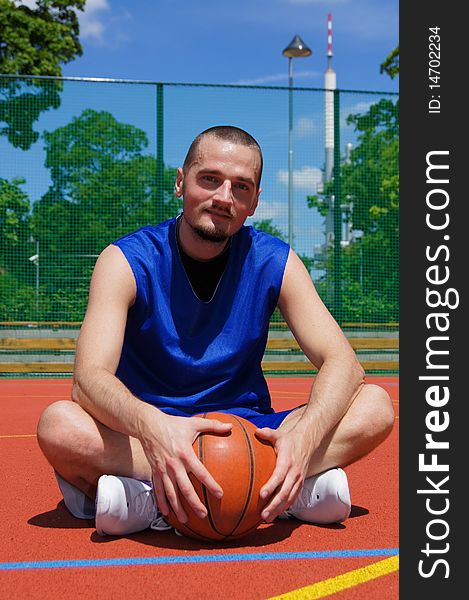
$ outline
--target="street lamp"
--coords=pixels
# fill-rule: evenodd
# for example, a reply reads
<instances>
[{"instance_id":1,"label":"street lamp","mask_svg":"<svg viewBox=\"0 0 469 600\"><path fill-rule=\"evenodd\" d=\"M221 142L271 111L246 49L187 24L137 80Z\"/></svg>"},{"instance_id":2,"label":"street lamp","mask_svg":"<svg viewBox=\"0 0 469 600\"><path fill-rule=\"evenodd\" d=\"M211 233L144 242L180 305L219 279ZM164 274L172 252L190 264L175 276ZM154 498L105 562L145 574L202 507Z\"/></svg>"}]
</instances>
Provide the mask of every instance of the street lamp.
<instances>
[{"instance_id":1,"label":"street lamp","mask_svg":"<svg viewBox=\"0 0 469 600\"><path fill-rule=\"evenodd\" d=\"M292 180L293 174L293 156L292 141L293 119L293 97L292 93L293 81L293 74L292 59L310 56L312 51L303 41L300 36L295 35L289 45L283 50L282 54L288 58L289 62L289 110L288 159L288 242L292 248L293 236L293 184Z\"/></svg>"}]
</instances>

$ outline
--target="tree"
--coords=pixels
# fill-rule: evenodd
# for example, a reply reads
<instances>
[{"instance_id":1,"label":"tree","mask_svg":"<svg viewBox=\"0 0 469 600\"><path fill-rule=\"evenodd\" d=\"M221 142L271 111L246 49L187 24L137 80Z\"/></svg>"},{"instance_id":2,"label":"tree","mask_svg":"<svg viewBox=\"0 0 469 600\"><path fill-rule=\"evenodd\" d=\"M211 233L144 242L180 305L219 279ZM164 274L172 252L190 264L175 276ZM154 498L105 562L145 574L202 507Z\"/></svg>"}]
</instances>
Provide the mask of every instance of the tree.
<instances>
[{"instance_id":1,"label":"tree","mask_svg":"<svg viewBox=\"0 0 469 600\"><path fill-rule=\"evenodd\" d=\"M69 62L82 53L82 48L78 38L79 26L76 10L83 10L86 0L37 0L35 8L31 8L20 3L9 0L0 0L0 73L8 75L35 75L62 76L61 65ZM39 134L32 129L41 112L60 106L61 81L28 79L24 78L0 78L0 123L5 123L0 128L0 134L6 135L10 143L19 148L26 150L37 141Z\"/></svg>"},{"instance_id":2,"label":"tree","mask_svg":"<svg viewBox=\"0 0 469 600\"><path fill-rule=\"evenodd\" d=\"M129 124L119 122L109 112L87 109L68 124L53 131L44 133L46 156L45 164L50 170L52 183L47 193L33 206L32 229L41 246L41 269L45 295L49 302L50 318L81 320L86 306L89 281L96 257L110 242L140 227L167 219L177 213L180 203L173 193L177 169L165 168L162 181L158 181L157 159L152 155L147 154L148 140L145 132Z\"/></svg>"},{"instance_id":3,"label":"tree","mask_svg":"<svg viewBox=\"0 0 469 600\"><path fill-rule=\"evenodd\" d=\"M272 219L264 219L262 220L253 222L253 226L258 230L263 231L272 235L284 241L286 240L282 232L273 224Z\"/></svg>"},{"instance_id":4,"label":"tree","mask_svg":"<svg viewBox=\"0 0 469 600\"><path fill-rule=\"evenodd\" d=\"M30 233L28 219L30 204L28 196L20 187L25 181L17 178L10 181L0 178L0 320L20 320L24 318L34 318L35 303L34 288L32 284L32 272L31 265L28 260L30 244L28 242Z\"/></svg>"},{"instance_id":5,"label":"tree","mask_svg":"<svg viewBox=\"0 0 469 600\"><path fill-rule=\"evenodd\" d=\"M253 222L253 226L258 230L263 231L280 239L286 241L285 237L281 230L279 229L273 224L272 219L265 219ZM314 266L314 259L304 254L299 254L299 258L300 258L310 274Z\"/></svg>"},{"instance_id":6,"label":"tree","mask_svg":"<svg viewBox=\"0 0 469 600\"><path fill-rule=\"evenodd\" d=\"M86 0L37 0L35 8L31 8L20 3L9 0L0 0L0 72L5 74L32 75L43 75L62 76L61 65L72 60L78 55L82 55L82 48L78 38L79 32L79 26L76 10L83 10Z\"/></svg>"},{"instance_id":7,"label":"tree","mask_svg":"<svg viewBox=\"0 0 469 600\"><path fill-rule=\"evenodd\" d=\"M387 236L395 237L398 232L399 202L399 172L398 167L399 151L399 103L388 99L383 99L371 106L367 113L348 116L348 123L355 125L355 129L358 133L358 144L351 153L350 163L341 166L342 191L343 197L353 201L353 227L368 233L376 233L379 229Z\"/></svg>"},{"instance_id":8,"label":"tree","mask_svg":"<svg viewBox=\"0 0 469 600\"><path fill-rule=\"evenodd\" d=\"M51 81L40 81L13 79L0 79L0 135L6 135L9 142L14 146L23 150L27 150L39 139L39 133L33 130L33 125L43 111L60 107L60 92L62 88L61 82Z\"/></svg>"},{"instance_id":9,"label":"tree","mask_svg":"<svg viewBox=\"0 0 469 600\"><path fill-rule=\"evenodd\" d=\"M119 122L108 112L88 109L65 126L44 134L46 157L45 165L50 169L52 185L45 197L34 208L35 226L41 236L46 235L52 241L55 236L49 217L52 211L58 211L66 218L70 234L67 238L68 249L76 251L85 247L90 252L98 253L111 241L132 230L147 224L165 220L177 212L180 203L173 194L176 169L165 168L163 181L157 181L157 161L154 156L144 153L148 145L148 140L145 132L131 125ZM44 227L39 227L41 221Z\"/></svg>"},{"instance_id":10,"label":"tree","mask_svg":"<svg viewBox=\"0 0 469 600\"><path fill-rule=\"evenodd\" d=\"M5 269L12 270L18 262L15 258L19 254L24 256L25 248L25 242L27 242L29 234L28 215L30 208L29 198L25 192L20 187L24 180L17 178L10 181L0 178L0 268Z\"/></svg>"},{"instance_id":11,"label":"tree","mask_svg":"<svg viewBox=\"0 0 469 600\"><path fill-rule=\"evenodd\" d=\"M33 286L19 282L11 273L4 271L0 268L0 321L19 321L36 319L37 315L36 311L35 294L35 290Z\"/></svg>"},{"instance_id":12,"label":"tree","mask_svg":"<svg viewBox=\"0 0 469 600\"><path fill-rule=\"evenodd\" d=\"M385 60L380 66L380 73L386 72L392 79L399 74L400 61L399 46L397 46L388 56Z\"/></svg>"},{"instance_id":13,"label":"tree","mask_svg":"<svg viewBox=\"0 0 469 600\"><path fill-rule=\"evenodd\" d=\"M353 229L362 231L364 235L341 250L341 274L334 273L333 249L329 248L326 253L325 267L328 275L317 287L325 299L329 297L332 277L340 276L342 293L342 312L340 316L343 321L368 321L381 322L398 320L399 213L399 102L383 98L363 114L350 115L346 121L355 126L358 143L352 151L348 162L341 164L340 172L341 184L341 203L349 207L348 217L352 220ZM323 196L311 196L307 198L309 207L318 209L321 215L326 215L329 208L325 198L334 194L334 182L329 182L325 187Z\"/></svg>"}]
</instances>

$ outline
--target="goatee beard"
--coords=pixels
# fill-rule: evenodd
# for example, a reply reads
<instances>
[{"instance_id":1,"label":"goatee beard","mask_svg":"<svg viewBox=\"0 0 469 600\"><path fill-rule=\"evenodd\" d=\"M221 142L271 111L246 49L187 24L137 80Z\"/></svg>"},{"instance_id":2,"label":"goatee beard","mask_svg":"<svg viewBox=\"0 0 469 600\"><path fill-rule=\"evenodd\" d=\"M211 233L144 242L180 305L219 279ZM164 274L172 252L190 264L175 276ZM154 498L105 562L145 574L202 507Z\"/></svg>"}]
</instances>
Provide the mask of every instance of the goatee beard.
<instances>
[{"instance_id":1,"label":"goatee beard","mask_svg":"<svg viewBox=\"0 0 469 600\"><path fill-rule=\"evenodd\" d=\"M221 243L227 241L229 237L225 232L219 230L209 231L200 227L190 225L195 234L202 240L214 243Z\"/></svg>"}]
</instances>

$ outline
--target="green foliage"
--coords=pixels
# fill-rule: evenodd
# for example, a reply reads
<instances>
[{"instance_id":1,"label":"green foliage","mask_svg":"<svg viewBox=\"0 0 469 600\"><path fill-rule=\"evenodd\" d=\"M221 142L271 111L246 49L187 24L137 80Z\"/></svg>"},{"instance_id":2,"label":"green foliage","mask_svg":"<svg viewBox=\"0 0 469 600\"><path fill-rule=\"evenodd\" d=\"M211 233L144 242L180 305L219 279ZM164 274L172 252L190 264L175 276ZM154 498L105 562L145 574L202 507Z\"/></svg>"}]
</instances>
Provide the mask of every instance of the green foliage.
<instances>
[{"instance_id":1,"label":"green foliage","mask_svg":"<svg viewBox=\"0 0 469 600\"><path fill-rule=\"evenodd\" d=\"M46 291L49 302L47 307L41 306L41 318L47 320L59 320L77 322L81 321L86 311L89 293L89 283L93 269L89 267L83 270L78 282L76 282L72 294L65 278L63 280L65 287L59 284L59 288L55 280L55 285L46 287Z\"/></svg>"},{"instance_id":2,"label":"green foliage","mask_svg":"<svg viewBox=\"0 0 469 600\"><path fill-rule=\"evenodd\" d=\"M392 236L397 235L399 214L399 103L388 99L383 99L370 107L367 113L350 115L347 120L348 124L354 125L358 135L358 144L351 152L350 161L341 165L341 202L350 205L352 211L353 227L370 234L380 229ZM307 199L309 208L316 208L323 217L329 212L326 198L334 193L334 181L326 183L323 197L310 195Z\"/></svg>"},{"instance_id":3,"label":"green foliage","mask_svg":"<svg viewBox=\"0 0 469 600\"><path fill-rule=\"evenodd\" d=\"M399 74L400 62L399 46L398 46L392 50L392 51L385 60L380 66L380 73L386 72L392 79Z\"/></svg>"},{"instance_id":4,"label":"green foliage","mask_svg":"<svg viewBox=\"0 0 469 600\"><path fill-rule=\"evenodd\" d=\"M299 257L310 274L311 275L313 270L315 266L315 262L314 258L304 254L299 254Z\"/></svg>"},{"instance_id":5,"label":"green foliage","mask_svg":"<svg viewBox=\"0 0 469 600\"><path fill-rule=\"evenodd\" d=\"M286 242L286 239L282 232L272 223L272 219L263 219L265 220L257 221L253 222L253 226L257 229L268 233ZM311 273L314 267L314 258L302 254L298 256L302 261L309 273Z\"/></svg>"},{"instance_id":6,"label":"green foliage","mask_svg":"<svg viewBox=\"0 0 469 600\"><path fill-rule=\"evenodd\" d=\"M33 226L38 237L50 252L57 252L66 243L69 252L98 254L108 244L128 232L148 224L167 219L176 213L180 204L173 194L176 169L165 169L163 182L157 180L157 161L154 156L143 153L148 144L146 134L136 127L118 122L109 112L86 110L65 126L44 134L46 154L46 165L51 171L52 186L46 195L34 205Z\"/></svg>"},{"instance_id":7,"label":"green foliage","mask_svg":"<svg viewBox=\"0 0 469 600\"><path fill-rule=\"evenodd\" d=\"M33 205L31 214L29 199L21 188L22 180L0 181L0 268L0 311L5 319L20 320L28 319L78 321L83 318L87 305L89 282L97 255L110 243L123 235L140 227L167 219L178 213L181 204L173 192L177 169L164 167L163 181L158 181L157 159L146 152L148 142L146 134L140 129L117 121L110 113L87 110L63 127L44 133L46 166L50 169L52 184L44 196ZM27 259L36 253L36 240L39 244L39 261L36 265ZM34 244L29 241L30 235L34 236ZM39 274L39 286L35 284Z\"/></svg>"},{"instance_id":8,"label":"green foliage","mask_svg":"<svg viewBox=\"0 0 469 600\"><path fill-rule=\"evenodd\" d=\"M392 237L398 235L399 200L399 104L383 98L379 103L372 105L366 114L349 116L348 121L359 133L357 147L352 150L350 164L343 165L341 172L342 197L353 203L353 228L362 230L366 233L372 233L381 230Z\"/></svg>"},{"instance_id":9,"label":"green foliage","mask_svg":"<svg viewBox=\"0 0 469 600\"><path fill-rule=\"evenodd\" d=\"M42 113L52 108L57 109L60 105L60 93L62 89L62 83L55 81L24 80L20 83L18 80L0 79L0 135L6 135L9 142L14 146L23 150L27 150L39 139L39 133L33 130L33 125Z\"/></svg>"},{"instance_id":10,"label":"green foliage","mask_svg":"<svg viewBox=\"0 0 469 600\"><path fill-rule=\"evenodd\" d=\"M44 132L46 155L45 166L50 169L53 186L63 198L68 197L78 201L75 195L80 193L80 186L85 183L97 173L101 174L117 163L123 164L142 153L148 144L147 136L144 132L131 125L120 123L109 113L104 111L98 112L87 108L80 116L75 118L68 124L51 132Z\"/></svg>"},{"instance_id":11,"label":"green foliage","mask_svg":"<svg viewBox=\"0 0 469 600\"><path fill-rule=\"evenodd\" d=\"M76 10L83 10L86 0L37 0L37 7L33 8L7 0L0 0L0 72L6 74L39 75L61 76L61 64L69 62L82 53L82 48L78 38L79 32L79 26Z\"/></svg>"},{"instance_id":12,"label":"green foliage","mask_svg":"<svg viewBox=\"0 0 469 600\"><path fill-rule=\"evenodd\" d=\"M346 121L356 128L358 143L351 153L349 161L341 165L341 204L348 208L343 213L344 220L351 220L353 229L363 231L363 238L353 240L349 245L341 248L341 301L340 314L336 315L342 322L357 321L385 322L398 320L399 279L398 275L399 253L399 103L385 98L370 107L366 113L350 115ZM332 308L332 291L334 276L334 247L327 249L324 267L326 274L317 284L318 290L325 301ZM308 206L317 209L324 217L328 210L327 197L334 193L334 181L326 183L323 196L311 196L307 198Z\"/></svg>"},{"instance_id":13,"label":"green foliage","mask_svg":"<svg viewBox=\"0 0 469 600\"><path fill-rule=\"evenodd\" d=\"M307 196L307 204L309 208L316 209L321 216L325 217L327 214L329 209L325 199L317 195Z\"/></svg>"},{"instance_id":14,"label":"green foliage","mask_svg":"<svg viewBox=\"0 0 469 600\"><path fill-rule=\"evenodd\" d=\"M83 10L86 0L38 0L36 9L8 0L0 0L0 73L10 75L39 75L58 76L62 74L61 65L69 62L82 53L82 48L78 38L79 28L76 10ZM33 130L33 125L43 111L59 108L62 85L61 81L41 81L33 79L18 80L9 78L0 79L0 135L6 135L10 143L16 147L26 150L37 141L39 134Z\"/></svg>"},{"instance_id":15,"label":"green foliage","mask_svg":"<svg viewBox=\"0 0 469 600\"><path fill-rule=\"evenodd\" d=\"M35 297L35 290L33 286L21 283L14 275L0 268L0 321L11 321L36 320Z\"/></svg>"},{"instance_id":16,"label":"green foliage","mask_svg":"<svg viewBox=\"0 0 469 600\"><path fill-rule=\"evenodd\" d=\"M25 256L25 243L27 242L29 234L28 215L30 208L29 198L20 187L25 181L21 179L13 179L11 182L4 179L0 178L0 268L9 269L15 269L17 262L17 256Z\"/></svg>"},{"instance_id":17,"label":"green foliage","mask_svg":"<svg viewBox=\"0 0 469 600\"><path fill-rule=\"evenodd\" d=\"M272 219L265 219L260 221L254 221L253 224L254 227L259 230L270 234L284 241L286 240L283 234L280 229L279 229L272 223Z\"/></svg>"},{"instance_id":18,"label":"green foliage","mask_svg":"<svg viewBox=\"0 0 469 600\"><path fill-rule=\"evenodd\" d=\"M66 125L44 135L46 155L45 165L50 169L52 184L47 193L34 204L31 225L35 236L40 243L42 293L50 300L47 308L56 319L81 320L86 308L89 281L94 263L98 255L108 244L129 232L143 226L167 219L177 214L181 203L173 194L176 168L164 168L163 181L158 181L158 165L155 157L145 153L148 143L146 134L134 126L118 122L109 112L86 110ZM45 318L45 307L41 314Z\"/></svg>"}]
</instances>

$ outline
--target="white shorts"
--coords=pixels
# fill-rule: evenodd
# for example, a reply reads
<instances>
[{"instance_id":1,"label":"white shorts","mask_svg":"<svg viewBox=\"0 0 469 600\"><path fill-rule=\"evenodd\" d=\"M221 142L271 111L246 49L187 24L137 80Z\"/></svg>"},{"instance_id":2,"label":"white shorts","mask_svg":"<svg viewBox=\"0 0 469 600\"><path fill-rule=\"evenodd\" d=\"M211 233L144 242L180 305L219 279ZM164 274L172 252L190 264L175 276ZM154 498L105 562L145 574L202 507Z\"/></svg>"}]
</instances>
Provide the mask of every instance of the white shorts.
<instances>
[{"instance_id":1,"label":"white shorts","mask_svg":"<svg viewBox=\"0 0 469 600\"><path fill-rule=\"evenodd\" d=\"M65 480L54 470L55 475L64 500L65 505L72 515L81 519L94 519L96 513L94 501L89 498L86 494Z\"/></svg>"}]
</instances>

